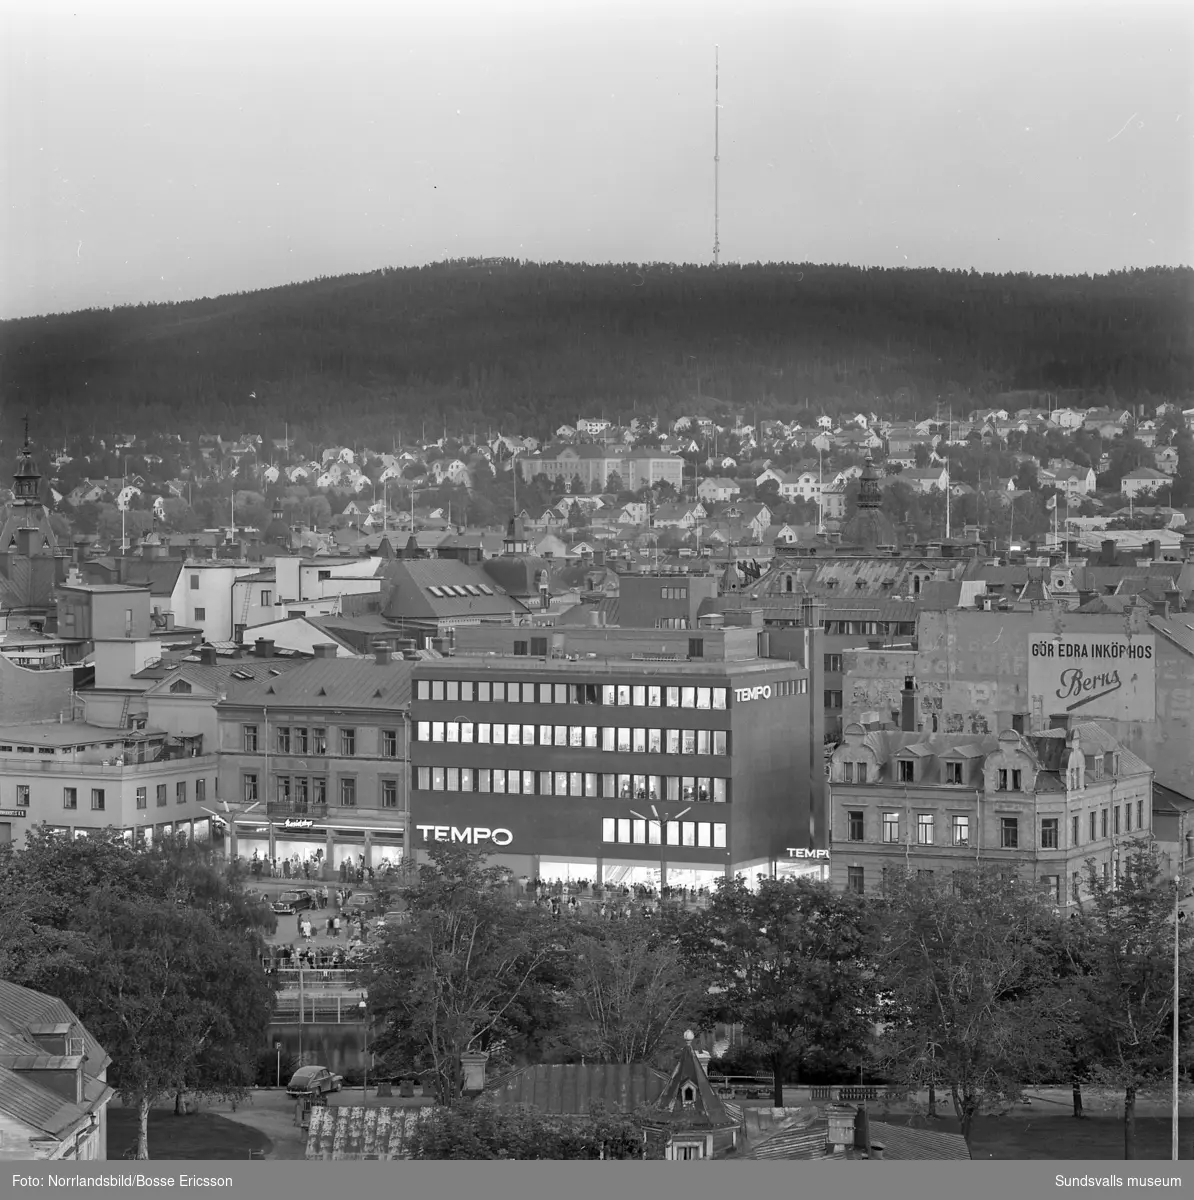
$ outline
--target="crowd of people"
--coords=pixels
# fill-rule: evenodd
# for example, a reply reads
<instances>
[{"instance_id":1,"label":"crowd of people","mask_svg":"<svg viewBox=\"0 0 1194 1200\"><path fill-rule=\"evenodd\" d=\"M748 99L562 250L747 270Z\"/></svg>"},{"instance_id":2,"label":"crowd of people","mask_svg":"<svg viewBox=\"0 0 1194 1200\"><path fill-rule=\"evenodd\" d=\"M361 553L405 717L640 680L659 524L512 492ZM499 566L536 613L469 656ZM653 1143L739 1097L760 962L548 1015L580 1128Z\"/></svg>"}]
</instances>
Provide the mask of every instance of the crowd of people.
<instances>
[{"instance_id":1,"label":"crowd of people","mask_svg":"<svg viewBox=\"0 0 1194 1200\"><path fill-rule=\"evenodd\" d=\"M708 903L711 893L708 887L665 886L660 889L651 884L602 884L589 879L569 880L532 879L524 875L517 882L519 892L537 897L557 898L570 897L614 903L631 901L648 902L663 901L688 905L702 905Z\"/></svg>"},{"instance_id":2,"label":"crowd of people","mask_svg":"<svg viewBox=\"0 0 1194 1200\"><path fill-rule=\"evenodd\" d=\"M310 856L300 857L298 853L280 858L263 856L256 850L248 863L248 867L255 880L259 881L264 878L308 881L322 878L324 865L324 852L320 849ZM385 880L398 871L398 865L385 858L376 868L365 865L363 854L358 854L354 860L350 855L342 859L337 869L340 883L372 884L379 879Z\"/></svg>"}]
</instances>

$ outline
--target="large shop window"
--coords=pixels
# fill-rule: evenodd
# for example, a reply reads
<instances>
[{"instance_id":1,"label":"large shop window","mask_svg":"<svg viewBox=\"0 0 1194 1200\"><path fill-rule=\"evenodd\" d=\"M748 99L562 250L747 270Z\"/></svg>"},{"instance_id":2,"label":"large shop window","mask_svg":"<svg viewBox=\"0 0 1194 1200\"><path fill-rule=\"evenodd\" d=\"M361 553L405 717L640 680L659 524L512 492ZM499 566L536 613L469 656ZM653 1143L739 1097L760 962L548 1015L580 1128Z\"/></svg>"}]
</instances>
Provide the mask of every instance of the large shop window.
<instances>
[{"instance_id":1,"label":"large shop window","mask_svg":"<svg viewBox=\"0 0 1194 1200\"><path fill-rule=\"evenodd\" d=\"M725 848L727 844L727 825L721 822L667 821L661 824L665 845L701 848ZM602 818L602 840L607 843L660 845L661 821L642 818Z\"/></svg>"}]
</instances>

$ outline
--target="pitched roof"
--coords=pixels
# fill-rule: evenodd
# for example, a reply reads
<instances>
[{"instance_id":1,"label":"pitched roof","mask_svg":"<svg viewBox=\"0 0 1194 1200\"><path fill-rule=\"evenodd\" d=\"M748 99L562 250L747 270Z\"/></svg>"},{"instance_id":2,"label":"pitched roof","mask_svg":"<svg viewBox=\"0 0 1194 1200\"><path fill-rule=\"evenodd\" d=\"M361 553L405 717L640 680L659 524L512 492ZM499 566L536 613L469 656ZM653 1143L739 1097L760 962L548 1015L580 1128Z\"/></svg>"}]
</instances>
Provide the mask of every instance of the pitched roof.
<instances>
[{"instance_id":1,"label":"pitched roof","mask_svg":"<svg viewBox=\"0 0 1194 1200\"><path fill-rule=\"evenodd\" d=\"M731 1114L722 1099L714 1090L694 1051L693 1035L689 1032L663 1093L651 1107L647 1118L648 1123L688 1128L721 1129L736 1128L740 1123L740 1118Z\"/></svg>"},{"instance_id":2,"label":"pitched roof","mask_svg":"<svg viewBox=\"0 0 1194 1200\"><path fill-rule=\"evenodd\" d=\"M393 620L410 619L479 618L489 616L508 616L512 613L526 611L522 604L494 585L494 579L482 569L455 559L400 559L387 564L386 576L393 585L382 615Z\"/></svg>"},{"instance_id":3,"label":"pitched roof","mask_svg":"<svg viewBox=\"0 0 1194 1200\"><path fill-rule=\"evenodd\" d=\"M307 659L274 657L268 658L247 657L219 661L214 665L185 661L166 667L161 672L151 669L161 679L146 689L147 694L167 692L175 681L183 679L200 692L217 693L244 683L256 683L267 680L306 663Z\"/></svg>"},{"instance_id":4,"label":"pitched roof","mask_svg":"<svg viewBox=\"0 0 1194 1200\"><path fill-rule=\"evenodd\" d=\"M108 1088L98 1079L111 1060L66 1004L58 998L0 979L0 1113L54 1137L60 1136L81 1120L97 1101L104 1098ZM67 1100L59 1093L39 1082L36 1075L28 1072L30 1067L51 1067L53 1058L33 1038L33 1030L47 1026L62 1027L81 1036L83 1046L84 1102L80 1104ZM63 1066L78 1059L62 1059Z\"/></svg>"},{"instance_id":5,"label":"pitched roof","mask_svg":"<svg viewBox=\"0 0 1194 1200\"><path fill-rule=\"evenodd\" d=\"M356 708L389 710L406 708L410 701L410 675L417 662L398 658L382 665L372 658L316 658L274 679L246 685L228 698L228 705L249 705L253 707Z\"/></svg>"},{"instance_id":6,"label":"pitched roof","mask_svg":"<svg viewBox=\"0 0 1194 1200\"><path fill-rule=\"evenodd\" d=\"M664 1074L644 1064L540 1064L524 1067L496 1080L486 1088L487 1098L500 1107L531 1106L548 1115L580 1115L590 1113L594 1101L601 1101L609 1110L629 1114L656 1101L662 1093L668 1081Z\"/></svg>"}]
</instances>

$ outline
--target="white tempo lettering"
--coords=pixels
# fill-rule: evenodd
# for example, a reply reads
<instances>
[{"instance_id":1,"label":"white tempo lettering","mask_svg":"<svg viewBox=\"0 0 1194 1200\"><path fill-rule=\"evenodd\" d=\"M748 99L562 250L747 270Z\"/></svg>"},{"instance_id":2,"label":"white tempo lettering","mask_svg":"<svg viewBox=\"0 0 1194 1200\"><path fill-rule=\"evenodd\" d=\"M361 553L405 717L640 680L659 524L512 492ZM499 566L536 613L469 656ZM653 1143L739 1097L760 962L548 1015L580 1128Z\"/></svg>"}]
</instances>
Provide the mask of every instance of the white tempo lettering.
<instances>
[{"instance_id":1,"label":"white tempo lettering","mask_svg":"<svg viewBox=\"0 0 1194 1200\"><path fill-rule=\"evenodd\" d=\"M762 698L771 698L772 694L772 687L769 685L759 685L749 688L740 688L734 689L736 700L743 703Z\"/></svg>"},{"instance_id":2,"label":"white tempo lettering","mask_svg":"<svg viewBox=\"0 0 1194 1200\"><path fill-rule=\"evenodd\" d=\"M512 831L502 828L474 827L454 827L423 825L417 825L416 828L423 840L448 841L455 843L476 845L488 841L497 846L509 846L513 840Z\"/></svg>"}]
</instances>

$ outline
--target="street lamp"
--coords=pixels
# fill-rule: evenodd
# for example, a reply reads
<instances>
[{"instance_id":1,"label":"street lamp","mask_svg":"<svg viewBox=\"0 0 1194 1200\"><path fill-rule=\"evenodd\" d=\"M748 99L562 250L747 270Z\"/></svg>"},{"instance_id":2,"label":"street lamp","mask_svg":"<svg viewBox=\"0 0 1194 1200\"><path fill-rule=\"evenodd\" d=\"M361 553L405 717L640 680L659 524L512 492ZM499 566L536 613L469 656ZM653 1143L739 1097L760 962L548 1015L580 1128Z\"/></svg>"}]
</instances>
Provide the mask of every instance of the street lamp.
<instances>
[{"instance_id":1,"label":"street lamp","mask_svg":"<svg viewBox=\"0 0 1194 1200\"><path fill-rule=\"evenodd\" d=\"M368 1025L367 1002L363 995L357 1006L363 1022L363 1083L362 1087L363 1103L367 1106L367 1083L368 1061Z\"/></svg>"}]
</instances>

